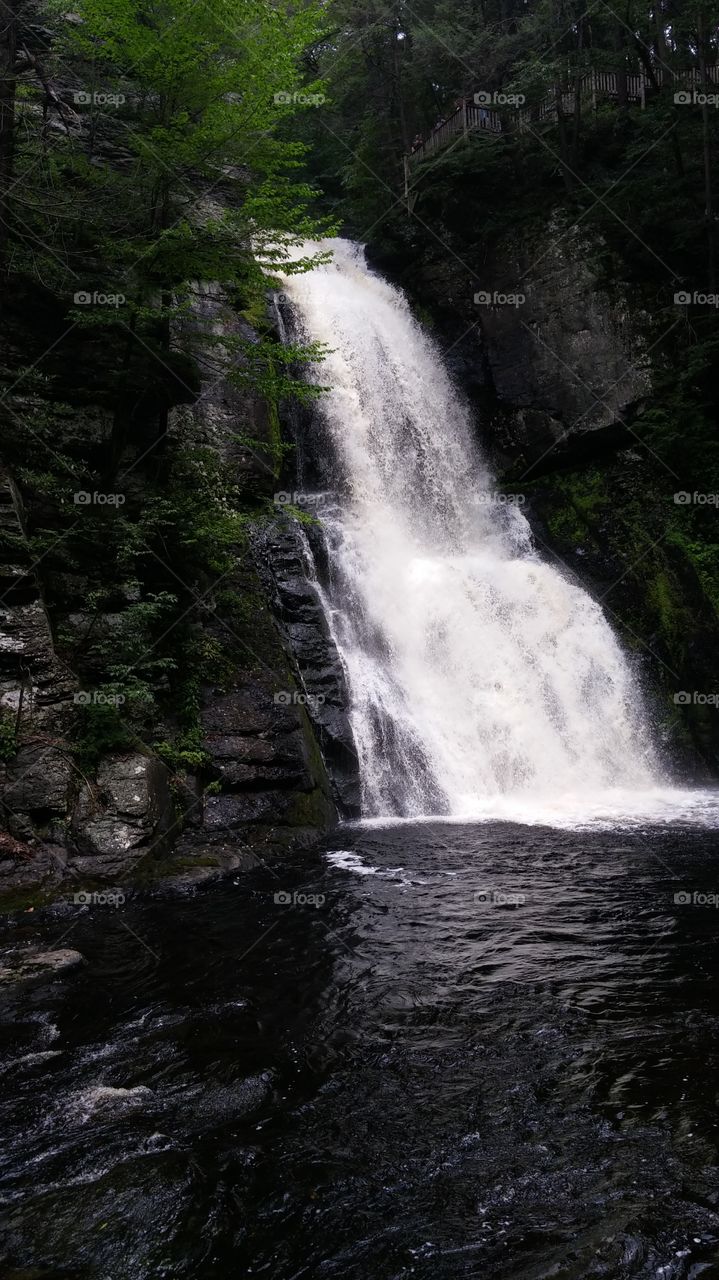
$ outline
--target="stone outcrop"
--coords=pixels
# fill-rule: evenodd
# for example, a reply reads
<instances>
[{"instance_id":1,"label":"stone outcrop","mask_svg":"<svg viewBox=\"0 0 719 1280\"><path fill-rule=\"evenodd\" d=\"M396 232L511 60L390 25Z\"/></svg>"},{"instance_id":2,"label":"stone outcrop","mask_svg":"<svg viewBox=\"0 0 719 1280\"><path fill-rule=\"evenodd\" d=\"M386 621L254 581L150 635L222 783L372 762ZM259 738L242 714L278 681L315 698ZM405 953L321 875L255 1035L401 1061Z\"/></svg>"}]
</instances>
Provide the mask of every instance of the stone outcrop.
<instances>
[{"instance_id":1,"label":"stone outcrop","mask_svg":"<svg viewBox=\"0 0 719 1280\"><path fill-rule=\"evenodd\" d=\"M83 563L74 558L67 538L57 537L59 551L35 558L28 541L19 492L8 464L0 474L0 903L18 904L91 885L166 878L177 884L248 867L290 845L309 845L337 819L319 744L321 727L310 718L290 640L267 601L275 585L261 578L251 549L237 545L234 571L220 575L221 592L207 591L192 621L196 632L221 658L215 684L204 675L199 691L199 739L182 767L167 749L160 759L152 742L173 737L172 707L161 722L126 734L132 746L103 745L96 765L82 762L77 753L81 714L97 684L107 680L113 652L123 638L128 610L144 604L147 589L137 582L113 582L92 597ZM197 284L192 312L184 315L176 343L185 352L181 386L155 388L150 375L142 396L143 411L156 432L159 401L173 398L163 450L203 449L215 452L237 484L260 496L275 489L279 430L276 412L261 396L238 387L223 372L242 364L242 346L258 339L218 285ZM112 415L97 397L104 373L97 373L76 413L65 415L74 397L68 363L52 371L61 393L62 445L82 476L106 466L113 439ZM138 419L126 445L123 516L143 501L143 474L133 460L149 450ZM58 498L34 491L34 522L52 530ZM21 311L6 322L19 339L11 357L20 361L27 343ZM9 454L18 466L24 455L15 435ZM81 373L93 352L79 350ZM41 419L48 409L39 402L32 411ZM71 487L61 502L74 501ZM109 512L108 538L115 537ZM16 377L8 365L8 385Z\"/></svg>"},{"instance_id":2,"label":"stone outcrop","mask_svg":"<svg viewBox=\"0 0 719 1280\"><path fill-rule=\"evenodd\" d=\"M317 723L310 717L289 638L273 615L275 592L256 548L269 546L263 520L253 534L253 552L238 548L236 571L223 579L223 596L245 604L233 610L220 601L204 619L205 631L232 656L233 676L202 688L200 712L202 750L207 754L210 786L198 805L192 805L177 850L186 862L234 869L293 845L308 845L337 820L320 744L324 747ZM261 397L241 391L222 375L204 382L196 402L179 410L171 431L183 431L191 419L193 438L207 442L239 478L251 476L254 489L269 495L277 488L278 464L272 447L279 441L279 425ZM221 287L202 282L195 287L192 314L184 323L184 342L200 357L210 337L251 343L256 335L231 307ZM229 356L221 343L212 347L216 364ZM230 367L243 358L235 352L229 355ZM305 589L311 591L303 570L298 571Z\"/></svg>"},{"instance_id":3,"label":"stone outcrop","mask_svg":"<svg viewBox=\"0 0 719 1280\"><path fill-rule=\"evenodd\" d=\"M600 284L595 245L590 255L581 228L566 228L557 220L549 223L544 241L519 237L506 246L506 255L492 260L486 271L486 288L478 294L498 301L477 303L482 347L492 386L499 403L512 409L508 421L497 423L496 445L531 465L551 449L563 460L595 449L598 440L585 438L603 432L616 441L629 440L627 427L651 391L651 371L642 334L642 315L630 307L626 288L617 282L612 294Z\"/></svg>"},{"instance_id":4,"label":"stone outcrop","mask_svg":"<svg viewBox=\"0 0 719 1280\"><path fill-rule=\"evenodd\" d=\"M173 814L166 766L147 752L105 757L100 763L96 780L85 777L74 755L79 702L88 695L78 692L78 679L57 656L51 628L25 531L18 490L6 471L0 475L0 526L4 564L2 571L3 597L0 603L0 707L3 761L0 765L0 809L5 834L0 840L0 896L11 898L35 891L52 893L67 877L110 878L128 873L146 850L162 851L162 836L171 829Z\"/></svg>"},{"instance_id":5,"label":"stone outcrop","mask_svg":"<svg viewBox=\"0 0 719 1280\"><path fill-rule=\"evenodd\" d=\"M0 842L0 889L56 879L65 861L63 833L73 794L74 770L66 734L72 722L72 697L77 682L55 655L50 625L40 591L24 526L22 508L18 490L5 469L0 472L0 587L0 723L2 750L0 765L0 814L7 838Z\"/></svg>"},{"instance_id":6,"label":"stone outcrop","mask_svg":"<svg viewBox=\"0 0 719 1280\"><path fill-rule=\"evenodd\" d=\"M204 376L196 401L174 411L171 433L182 432L187 423L192 422L192 437L215 449L239 481L251 476L255 488L270 495L276 483L276 467L272 455L272 443L279 443L279 427L265 398L235 384L222 371L242 364L242 356L236 344L252 344L257 341L257 334L230 303L221 285L203 281L194 285L191 310L177 325L177 338L189 354L196 356L202 369L208 353L217 374Z\"/></svg>"},{"instance_id":7,"label":"stone outcrop","mask_svg":"<svg viewBox=\"0 0 719 1280\"><path fill-rule=\"evenodd\" d=\"M279 517L263 529L256 540L257 557L266 581L268 595L293 662L297 682L306 712L314 727L327 769L336 803L344 816L356 816L359 811L359 788L358 763L347 713L349 697L344 671L327 623L314 580L315 560L312 556L310 542L322 539L321 525L309 528L307 536L299 522L286 516Z\"/></svg>"},{"instance_id":8,"label":"stone outcrop","mask_svg":"<svg viewBox=\"0 0 719 1280\"><path fill-rule=\"evenodd\" d=\"M134 753L108 755L99 763L96 782L86 782L81 788L72 816L73 846L69 867L81 877L106 879L126 875L151 855L157 858L166 850L168 835L175 823L168 771L162 762L151 754Z\"/></svg>"},{"instance_id":9,"label":"stone outcrop","mask_svg":"<svg viewBox=\"0 0 719 1280\"><path fill-rule=\"evenodd\" d=\"M35 983L53 980L83 964L83 956L77 950L66 948L43 951L36 948L26 948L21 950L6 952L0 971L0 987L14 986L19 983Z\"/></svg>"},{"instance_id":10,"label":"stone outcrop","mask_svg":"<svg viewBox=\"0 0 719 1280\"><path fill-rule=\"evenodd\" d=\"M292 684L283 653L267 654L283 664L279 671L264 665L233 680L224 689L205 688L201 713L203 748L209 758L208 771L215 779L179 842L178 851L184 858L222 866L227 857L240 853L245 864L292 845L307 845L334 822L335 816L322 761L301 703L277 701L277 683Z\"/></svg>"}]
</instances>

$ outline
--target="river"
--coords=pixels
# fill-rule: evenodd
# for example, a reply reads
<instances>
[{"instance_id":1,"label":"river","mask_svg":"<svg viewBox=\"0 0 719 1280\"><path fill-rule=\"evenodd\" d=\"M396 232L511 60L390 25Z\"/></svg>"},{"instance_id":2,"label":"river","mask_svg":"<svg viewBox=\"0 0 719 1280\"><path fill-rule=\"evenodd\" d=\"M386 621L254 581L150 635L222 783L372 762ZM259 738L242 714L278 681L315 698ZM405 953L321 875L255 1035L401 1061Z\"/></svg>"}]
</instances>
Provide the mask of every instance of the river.
<instances>
[{"instance_id":1,"label":"river","mask_svg":"<svg viewBox=\"0 0 719 1280\"><path fill-rule=\"evenodd\" d=\"M717 1158L716 843L712 833L690 823L583 830L500 823L428 822L345 826L312 855L188 893L135 896L118 907L61 905L4 924L3 946L77 947L85 962L53 981L5 988L2 1042L2 1275L70 1280L145 1280L239 1276L381 1280L465 1277L536 1280L540 1277L691 1277L719 1275L719 1162Z\"/></svg>"}]
</instances>

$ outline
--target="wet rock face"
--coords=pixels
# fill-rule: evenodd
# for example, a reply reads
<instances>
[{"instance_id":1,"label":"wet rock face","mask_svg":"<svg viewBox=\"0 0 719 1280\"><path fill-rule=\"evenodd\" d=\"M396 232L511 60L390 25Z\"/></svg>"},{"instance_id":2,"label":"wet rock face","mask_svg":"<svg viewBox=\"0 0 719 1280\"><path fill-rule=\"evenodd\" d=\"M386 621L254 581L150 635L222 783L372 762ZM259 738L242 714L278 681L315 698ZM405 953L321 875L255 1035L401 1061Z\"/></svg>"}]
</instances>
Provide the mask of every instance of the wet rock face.
<instances>
[{"instance_id":1,"label":"wet rock face","mask_svg":"<svg viewBox=\"0 0 719 1280\"><path fill-rule=\"evenodd\" d=\"M83 957L78 951L68 948L44 951L34 948L9 953L5 956L3 964L0 968L0 986L10 986L20 983L50 981L83 963Z\"/></svg>"},{"instance_id":2,"label":"wet rock face","mask_svg":"<svg viewBox=\"0 0 719 1280\"><path fill-rule=\"evenodd\" d=\"M74 773L68 747L56 748L41 741L20 747L11 763L4 770L3 802L15 818L14 827L28 833L40 818L65 815L72 795L74 780Z\"/></svg>"},{"instance_id":3,"label":"wet rock face","mask_svg":"<svg viewBox=\"0 0 719 1280\"><path fill-rule=\"evenodd\" d=\"M500 263L496 258L488 270L485 294L496 301L480 302L477 307L487 362L496 395L514 410L508 429L509 442L533 455L560 442L571 451L582 437L617 427L640 406L651 390L651 379L637 316L618 290L613 297L600 284L579 228L565 230L557 223L549 223L545 243L514 241Z\"/></svg>"},{"instance_id":4,"label":"wet rock face","mask_svg":"<svg viewBox=\"0 0 719 1280\"><path fill-rule=\"evenodd\" d=\"M256 543L256 552L266 582L268 595L296 669L298 692L286 696L297 698L314 726L331 782L333 794L343 816L356 816L359 812L359 778L358 763L348 716L349 694L342 664L331 635L313 578L315 572L311 541L322 539L321 527L314 527L308 539L298 521L280 516L263 530ZM321 561L321 547L316 558Z\"/></svg>"},{"instance_id":5,"label":"wet rock face","mask_svg":"<svg viewBox=\"0 0 719 1280\"><path fill-rule=\"evenodd\" d=\"M276 701L279 686L291 683L285 657L275 634L275 652L266 644L267 665L254 674L241 676L223 690L207 687L203 692L201 712L203 750L209 758L208 770L213 776L217 793L206 793L199 810L181 838L177 850L185 859L231 870L256 865L258 855L265 856L292 845L308 844L335 822L335 813L328 790L323 764L301 705Z\"/></svg>"},{"instance_id":6,"label":"wet rock face","mask_svg":"<svg viewBox=\"0 0 719 1280\"><path fill-rule=\"evenodd\" d=\"M208 446L217 450L224 461L240 479L251 479L254 487L268 494L273 492L275 481L270 443L272 431L266 399L244 388L240 389L222 377L204 381L198 402L175 412L179 423L185 415L192 419ZM257 341L257 334L232 306L220 283L202 281L195 285L190 313L176 322L178 340L191 353L202 359L206 353L208 340L216 343L224 336L250 345ZM213 360L219 363L229 355L226 347L215 344ZM234 349L231 361L242 363L242 355ZM251 441L252 445L243 445L242 436Z\"/></svg>"},{"instance_id":7,"label":"wet rock face","mask_svg":"<svg viewBox=\"0 0 719 1280\"><path fill-rule=\"evenodd\" d=\"M3 599L0 608L0 725L2 729L2 759L0 763L0 824L4 830L0 842L0 893L55 882L62 874L66 859L64 825L75 791L75 773L67 736L74 719L73 696L77 681L55 654L50 625L34 572L24 526L22 506L16 486L6 471L0 469L0 530L3 536L0 575Z\"/></svg>"},{"instance_id":8,"label":"wet rock face","mask_svg":"<svg viewBox=\"0 0 719 1280\"><path fill-rule=\"evenodd\" d=\"M73 817L74 852L70 860L70 867L82 876L123 876L133 869L142 858L160 855L173 822L173 810L167 769L156 757L138 753L107 756L99 766L96 784L84 784Z\"/></svg>"},{"instance_id":9,"label":"wet rock face","mask_svg":"<svg viewBox=\"0 0 719 1280\"><path fill-rule=\"evenodd\" d=\"M652 391L651 367L644 335L650 327L636 299L614 270L611 286L604 279L600 259L606 248L598 238L587 239L581 227L571 227L558 215L549 219L539 234L511 227L488 251L479 253L471 221L466 239L459 233L453 241L457 257L449 259L431 247L418 267L397 244L395 252L370 255L433 315L451 373L478 409L478 429L499 470L520 476L529 466L535 472L546 455L548 470L573 460L582 461L601 448L615 448L633 442L629 426Z\"/></svg>"},{"instance_id":10,"label":"wet rock face","mask_svg":"<svg viewBox=\"0 0 719 1280\"><path fill-rule=\"evenodd\" d=\"M210 789L191 810L176 850L195 876L254 866L259 857L271 856L291 845L308 845L337 821L316 731L302 702L298 700L289 646L268 605L269 582L262 565L238 555L237 571L224 579L225 594L244 602L241 612L223 613L221 605L205 624L206 630L232 657L234 675L217 686L204 686L200 699L201 745L209 760ZM274 423L266 401L221 379L209 379L196 403L178 413L192 418L194 433L216 451L238 479L250 479L255 490L269 495L277 488ZM210 336L214 340L226 334L249 344L258 338L230 304L222 286L201 281L194 290L192 312L184 324L183 337L189 350L201 354Z\"/></svg>"},{"instance_id":11,"label":"wet rock face","mask_svg":"<svg viewBox=\"0 0 719 1280\"><path fill-rule=\"evenodd\" d=\"M124 883L148 875L185 879L242 869L293 844L309 845L338 818L318 744L318 725L310 718L287 635L276 621L256 569L238 546L236 572L224 576L196 624L220 655L216 686L203 669L196 752L174 777L149 744L177 736L172 706L158 725L143 724L140 750L108 753L94 766L79 764L76 751L86 679L91 687L107 678L107 657L125 624L128 606L142 602L147 583L108 581L100 611L90 602L88 568L82 559L46 557L37 571L27 539L20 494L8 469L0 468L0 906L22 905L54 896L63 880ZM163 395L161 411L169 410L166 437L167 453L199 444L213 451L237 482L255 494L269 494L276 488L278 421L267 399L212 375L202 387L195 368L183 378L184 394ZM63 424L63 444L83 467L105 467L112 438L112 416L105 407L105 367L85 386L86 365L97 353L85 344L83 359L56 372L69 409ZM197 283L191 312L178 321L177 345L202 367L209 343L214 356L226 355L232 368L245 357L235 345L259 340L220 285ZM142 424L157 423L157 375L143 384ZM56 510L30 490L32 519L51 529ZM30 330L15 317L16 364L26 364ZM331 723L340 702L335 695L322 714L327 742L342 735ZM57 658L52 627L73 669ZM141 500L146 479L136 471L134 497ZM102 393L96 405L88 404L88 386ZM88 758L95 760L102 747L92 741ZM217 348L226 334L232 348ZM295 636L307 649L311 636ZM18 447L7 459L25 457ZM84 407L76 407L82 385ZM298 596L305 590L297 573Z\"/></svg>"}]
</instances>

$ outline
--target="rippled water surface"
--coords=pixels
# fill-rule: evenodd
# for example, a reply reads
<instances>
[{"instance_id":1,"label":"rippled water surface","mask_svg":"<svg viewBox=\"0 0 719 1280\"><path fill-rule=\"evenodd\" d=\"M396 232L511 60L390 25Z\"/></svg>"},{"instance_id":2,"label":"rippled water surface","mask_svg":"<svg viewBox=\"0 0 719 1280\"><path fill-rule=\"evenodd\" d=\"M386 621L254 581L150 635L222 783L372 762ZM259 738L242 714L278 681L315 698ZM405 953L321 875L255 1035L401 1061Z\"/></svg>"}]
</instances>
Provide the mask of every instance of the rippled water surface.
<instances>
[{"instance_id":1,"label":"rippled water surface","mask_svg":"<svg viewBox=\"0 0 719 1280\"><path fill-rule=\"evenodd\" d=\"M3 947L74 946L86 963L48 983L3 990L0 1275L78 1280L146 1280L157 1277L388 1278L719 1277L717 1122L717 847L714 833L689 827L580 832L502 824L425 824L345 829L323 848L299 861L179 896L137 897L119 908L66 906L4 926Z\"/></svg>"}]
</instances>

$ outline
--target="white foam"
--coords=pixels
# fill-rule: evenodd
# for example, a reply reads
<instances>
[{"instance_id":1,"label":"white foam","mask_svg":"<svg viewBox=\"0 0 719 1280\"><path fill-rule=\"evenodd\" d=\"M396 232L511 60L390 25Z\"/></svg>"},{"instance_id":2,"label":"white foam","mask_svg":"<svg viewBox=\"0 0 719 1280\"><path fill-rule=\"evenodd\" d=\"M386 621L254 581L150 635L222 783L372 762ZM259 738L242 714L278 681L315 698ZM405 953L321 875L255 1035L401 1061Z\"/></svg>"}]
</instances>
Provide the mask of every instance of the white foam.
<instances>
[{"instance_id":1,"label":"white foam","mask_svg":"<svg viewBox=\"0 0 719 1280\"><path fill-rule=\"evenodd\" d=\"M485 802L475 802L459 814L436 814L413 818L390 816L361 819L345 825L349 827L379 828L419 823L441 823L451 825L466 825L508 822L532 826L544 826L573 830L615 830L671 825L691 826L714 829L719 827L719 790L666 788L656 787L640 791L617 788L594 794L562 793L550 798L540 795L512 795L488 798Z\"/></svg>"},{"instance_id":2,"label":"white foam","mask_svg":"<svg viewBox=\"0 0 719 1280\"><path fill-rule=\"evenodd\" d=\"M350 851L334 851L326 854L326 859L330 865L337 869L364 876L375 875L379 873L379 868L366 865L360 856Z\"/></svg>"},{"instance_id":3,"label":"white foam","mask_svg":"<svg viewBox=\"0 0 719 1280\"><path fill-rule=\"evenodd\" d=\"M403 294L368 270L361 247L340 239L321 245L333 249L334 263L285 281L302 334L332 349L314 376L332 390L320 400L324 453L331 457L339 501L318 505L332 563L331 585L321 591L327 618L345 668L351 695L350 719L360 764L363 815L423 818L438 812L467 821L507 820L568 826L679 820L691 809L696 820L716 824L716 805L703 808L698 793L668 791L653 744L653 735L632 670L601 608L569 575L537 556L522 508L499 500L492 477L477 450L471 416L452 385L435 346L414 320Z\"/></svg>"},{"instance_id":4,"label":"white foam","mask_svg":"<svg viewBox=\"0 0 719 1280\"><path fill-rule=\"evenodd\" d=\"M118 1087L97 1084L84 1089L73 1097L71 1107L82 1120L100 1111L120 1111L141 1108L154 1100L154 1092L146 1086Z\"/></svg>"}]
</instances>

